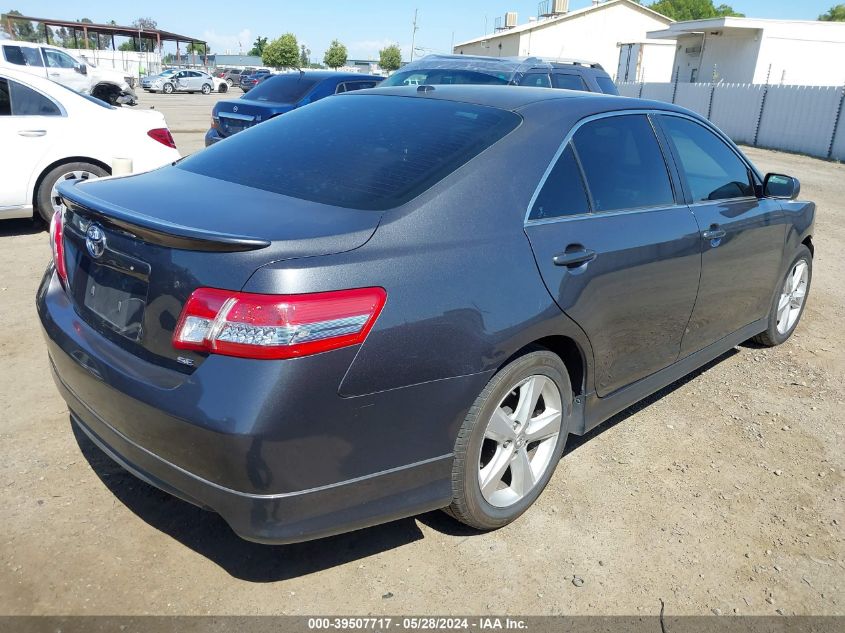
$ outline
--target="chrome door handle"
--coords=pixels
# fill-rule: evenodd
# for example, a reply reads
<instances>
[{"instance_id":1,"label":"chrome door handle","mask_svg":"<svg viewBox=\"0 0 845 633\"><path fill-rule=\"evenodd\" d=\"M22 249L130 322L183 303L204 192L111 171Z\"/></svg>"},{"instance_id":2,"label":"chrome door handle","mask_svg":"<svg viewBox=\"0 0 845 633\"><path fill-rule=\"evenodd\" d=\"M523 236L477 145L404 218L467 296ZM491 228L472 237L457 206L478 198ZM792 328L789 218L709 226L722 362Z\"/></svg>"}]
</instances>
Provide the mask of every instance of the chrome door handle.
<instances>
[{"instance_id":1,"label":"chrome door handle","mask_svg":"<svg viewBox=\"0 0 845 633\"><path fill-rule=\"evenodd\" d=\"M596 258L596 252L592 250L583 248L576 249L578 250L567 251L554 256L553 261L554 265L559 266L576 267L589 262Z\"/></svg>"},{"instance_id":2,"label":"chrome door handle","mask_svg":"<svg viewBox=\"0 0 845 633\"><path fill-rule=\"evenodd\" d=\"M47 131L45 130L19 130L18 135L25 137L41 137L46 135Z\"/></svg>"},{"instance_id":3,"label":"chrome door handle","mask_svg":"<svg viewBox=\"0 0 845 633\"><path fill-rule=\"evenodd\" d=\"M702 237L706 240L715 240L720 239L726 236L726 231L722 229L716 228L712 228L709 230L707 230L702 233Z\"/></svg>"}]
</instances>

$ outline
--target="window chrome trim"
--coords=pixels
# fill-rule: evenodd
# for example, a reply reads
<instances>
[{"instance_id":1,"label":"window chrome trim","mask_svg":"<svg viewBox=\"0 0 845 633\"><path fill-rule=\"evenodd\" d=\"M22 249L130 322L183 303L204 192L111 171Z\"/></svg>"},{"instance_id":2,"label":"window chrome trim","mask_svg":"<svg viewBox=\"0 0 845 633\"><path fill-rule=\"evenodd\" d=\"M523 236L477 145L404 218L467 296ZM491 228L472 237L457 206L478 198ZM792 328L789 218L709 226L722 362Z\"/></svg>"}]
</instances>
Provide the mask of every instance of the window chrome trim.
<instances>
[{"instance_id":1,"label":"window chrome trim","mask_svg":"<svg viewBox=\"0 0 845 633\"><path fill-rule=\"evenodd\" d=\"M567 215L552 218L537 220L530 219L530 213L540 193L557 162L579 129L584 125L593 121L613 117L633 115L645 115L674 116L687 119L702 126L702 120L681 112L651 108L642 109L633 109L617 110L590 115L579 120L569 131L555 153L543 174L528 204L524 217L523 226L538 224L548 224L567 220L571 218L599 217L611 214L625 214L664 210L680 206L692 207L701 204L712 204L720 202L730 202L738 200L758 200L753 196L749 196L722 201L704 201L689 204L685 203L670 205L661 205L603 211L593 211L587 214ZM717 135L728 147L751 171L755 175L759 177L759 173L749 162L745 157L738 153L732 142L713 125L706 121L704 127ZM667 164L667 175L673 188L672 177ZM589 184L582 175L585 186L589 189ZM660 143L656 131L652 128L658 143ZM665 163L667 157L663 156Z\"/></svg>"}]
</instances>

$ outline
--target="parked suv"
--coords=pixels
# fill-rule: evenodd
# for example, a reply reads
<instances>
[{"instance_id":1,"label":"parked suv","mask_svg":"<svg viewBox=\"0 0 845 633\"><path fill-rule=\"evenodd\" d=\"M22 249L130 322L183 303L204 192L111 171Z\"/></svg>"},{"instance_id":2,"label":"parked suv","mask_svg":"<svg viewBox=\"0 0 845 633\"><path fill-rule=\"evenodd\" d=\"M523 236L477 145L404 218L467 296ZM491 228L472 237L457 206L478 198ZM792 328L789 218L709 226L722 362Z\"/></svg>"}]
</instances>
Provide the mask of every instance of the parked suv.
<instances>
[{"instance_id":1,"label":"parked suv","mask_svg":"<svg viewBox=\"0 0 845 633\"><path fill-rule=\"evenodd\" d=\"M241 74L240 79L240 87L243 92L247 92L264 80L272 75L272 71L265 69L261 69L256 71Z\"/></svg>"},{"instance_id":2,"label":"parked suv","mask_svg":"<svg viewBox=\"0 0 845 633\"><path fill-rule=\"evenodd\" d=\"M537 57L517 57L495 58L479 56L453 55L429 55L419 60L408 64L383 82L382 86L453 84L499 84L566 89L618 95L618 91L613 81L600 64L581 60L549 59Z\"/></svg>"},{"instance_id":3,"label":"parked suv","mask_svg":"<svg viewBox=\"0 0 845 633\"><path fill-rule=\"evenodd\" d=\"M250 71L238 69L229 69L217 73L217 77L224 79L230 88L236 85L240 85L240 79L242 74L248 74Z\"/></svg>"},{"instance_id":4,"label":"parked suv","mask_svg":"<svg viewBox=\"0 0 845 633\"><path fill-rule=\"evenodd\" d=\"M1 41L0 46L0 66L5 66L47 78L79 92L88 94L112 105L122 104L135 106L136 96L130 84L131 78L116 70L97 67L89 62L77 58L61 48L37 43L18 41Z\"/></svg>"}]
</instances>

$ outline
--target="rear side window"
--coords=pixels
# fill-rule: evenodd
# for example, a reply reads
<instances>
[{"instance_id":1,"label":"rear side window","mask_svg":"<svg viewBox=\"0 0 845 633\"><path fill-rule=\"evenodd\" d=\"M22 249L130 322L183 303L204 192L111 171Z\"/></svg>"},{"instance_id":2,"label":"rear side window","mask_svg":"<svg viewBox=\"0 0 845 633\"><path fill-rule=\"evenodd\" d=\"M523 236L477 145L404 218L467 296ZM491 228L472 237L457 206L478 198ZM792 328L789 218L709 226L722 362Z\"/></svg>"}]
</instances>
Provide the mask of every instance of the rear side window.
<instances>
[{"instance_id":1,"label":"rear side window","mask_svg":"<svg viewBox=\"0 0 845 633\"><path fill-rule=\"evenodd\" d=\"M11 115L11 103L8 83L6 79L0 78L0 116L7 116Z\"/></svg>"},{"instance_id":2,"label":"rear side window","mask_svg":"<svg viewBox=\"0 0 845 633\"><path fill-rule=\"evenodd\" d=\"M249 92L249 99L266 102L291 103L297 102L309 92L317 82L315 79L309 78L297 73L292 73L268 78L259 84ZM259 78L262 75L254 75Z\"/></svg>"},{"instance_id":3,"label":"rear side window","mask_svg":"<svg viewBox=\"0 0 845 633\"><path fill-rule=\"evenodd\" d=\"M375 87L377 83L376 81L365 81L363 82L344 82L338 85L336 92L339 93L347 92L364 89L367 89Z\"/></svg>"},{"instance_id":4,"label":"rear side window","mask_svg":"<svg viewBox=\"0 0 845 633\"><path fill-rule=\"evenodd\" d=\"M418 70L395 73L381 83L380 87L410 85L470 84L493 85L504 85L508 84L509 79L503 75L493 75L469 70L455 69L433 69L431 70Z\"/></svg>"},{"instance_id":5,"label":"rear side window","mask_svg":"<svg viewBox=\"0 0 845 633\"><path fill-rule=\"evenodd\" d=\"M694 202L753 196L754 192L747 166L721 139L701 125L687 119L669 116L662 116L661 120L678 154Z\"/></svg>"},{"instance_id":6,"label":"rear side window","mask_svg":"<svg viewBox=\"0 0 845 633\"><path fill-rule=\"evenodd\" d=\"M324 99L246 130L181 161L176 168L211 177L306 200L349 208L383 210L404 204L447 176L514 129L522 119L516 113L495 108L435 99L353 94Z\"/></svg>"},{"instance_id":7,"label":"rear side window","mask_svg":"<svg viewBox=\"0 0 845 633\"><path fill-rule=\"evenodd\" d=\"M534 220L539 220L571 215L588 213L590 208L582 177L571 144L567 144L566 148L549 174L530 212L529 219Z\"/></svg>"},{"instance_id":8,"label":"rear side window","mask_svg":"<svg viewBox=\"0 0 845 633\"><path fill-rule=\"evenodd\" d=\"M585 124L575 133L573 141L584 171L588 187L593 199L594 211L607 211L623 209L674 205L674 198L664 158L650 123L646 115L624 115L598 119Z\"/></svg>"},{"instance_id":9,"label":"rear side window","mask_svg":"<svg viewBox=\"0 0 845 633\"><path fill-rule=\"evenodd\" d=\"M4 58L10 63L17 65L43 67L43 64L39 50L35 48L15 46L11 45L3 45Z\"/></svg>"},{"instance_id":10,"label":"rear side window","mask_svg":"<svg viewBox=\"0 0 845 633\"><path fill-rule=\"evenodd\" d=\"M538 87L544 87L549 88L551 85L548 73L526 73L520 83L521 86Z\"/></svg>"},{"instance_id":11,"label":"rear side window","mask_svg":"<svg viewBox=\"0 0 845 633\"><path fill-rule=\"evenodd\" d=\"M552 77L553 87L560 89L566 89L584 91L588 91L588 88L580 75L574 74L554 74Z\"/></svg>"},{"instance_id":12,"label":"rear side window","mask_svg":"<svg viewBox=\"0 0 845 633\"><path fill-rule=\"evenodd\" d=\"M595 79L599 87L604 94L617 95L618 97L619 93L618 90L614 82L607 76L600 75L595 77Z\"/></svg>"},{"instance_id":13,"label":"rear side window","mask_svg":"<svg viewBox=\"0 0 845 633\"><path fill-rule=\"evenodd\" d=\"M15 81L9 80L8 83L11 100L11 113L15 116L31 116L35 115L46 116L60 116L61 112L54 102L43 95L32 89Z\"/></svg>"}]
</instances>

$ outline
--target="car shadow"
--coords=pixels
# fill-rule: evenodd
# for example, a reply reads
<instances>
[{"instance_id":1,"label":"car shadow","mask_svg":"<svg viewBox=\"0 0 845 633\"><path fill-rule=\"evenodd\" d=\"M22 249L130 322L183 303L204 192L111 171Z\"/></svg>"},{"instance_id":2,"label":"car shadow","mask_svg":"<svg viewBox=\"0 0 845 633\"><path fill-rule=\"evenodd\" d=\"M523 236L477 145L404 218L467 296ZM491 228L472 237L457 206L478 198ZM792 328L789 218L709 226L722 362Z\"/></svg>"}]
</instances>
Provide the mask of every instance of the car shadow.
<instances>
[{"instance_id":1,"label":"car shadow","mask_svg":"<svg viewBox=\"0 0 845 633\"><path fill-rule=\"evenodd\" d=\"M131 475L104 453L75 424L71 424L75 438L83 455L97 476L119 501L146 523L220 566L233 577L250 582L261 583L275 582L307 575L361 559L420 540L423 536L413 517L320 540L288 545L265 545L246 541L237 536L219 515L199 508L157 489Z\"/></svg>"},{"instance_id":2,"label":"car shadow","mask_svg":"<svg viewBox=\"0 0 845 633\"><path fill-rule=\"evenodd\" d=\"M47 233L47 226L39 220L27 218L21 219L11 219L0 221L0 237L27 235L32 235L40 233Z\"/></svg>"},{"instance_id":3,"label":"car shadow","mask_svg":"<svg viewBox=\"0 0 845 633\"><path fill-rule=\"evenodd\" d=\"M460 523L440 510L370 528L305 543L273 546L248 542L237 536L219 515L199 508L157 489L130 474L99 449L76 425L71 424L75 438L83 455L97 476L119 501L145 522L220 566L235 578L256 583L274 582L307 575L403 546L425 538L416 521L448 536L467 537L483 534ZM563 454L564 458L581 446L684 385L738 352L733 349L723 355L616 415L583 436L570 435Z\"/></svg>"}]
</instances>

